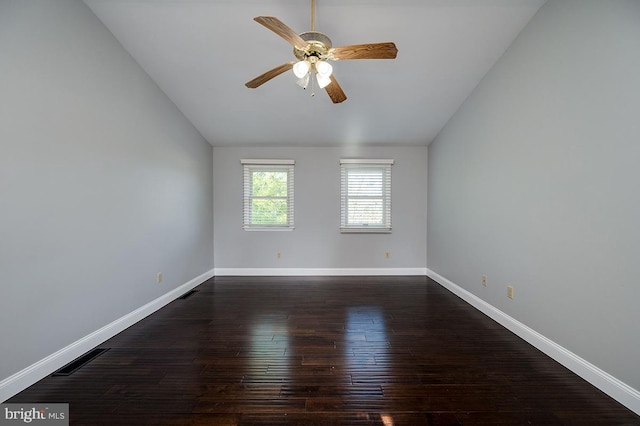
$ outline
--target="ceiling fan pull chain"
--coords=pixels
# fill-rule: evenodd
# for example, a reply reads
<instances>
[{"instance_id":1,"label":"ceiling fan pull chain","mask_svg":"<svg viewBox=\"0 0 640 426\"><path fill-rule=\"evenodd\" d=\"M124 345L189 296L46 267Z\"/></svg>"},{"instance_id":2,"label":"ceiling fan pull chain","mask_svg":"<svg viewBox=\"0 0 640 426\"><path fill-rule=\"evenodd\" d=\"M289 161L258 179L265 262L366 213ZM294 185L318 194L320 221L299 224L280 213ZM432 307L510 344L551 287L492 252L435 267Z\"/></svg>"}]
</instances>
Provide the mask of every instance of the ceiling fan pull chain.
<instances>
[{"instance_id":1,"label":"ceiling fan pull chain","mask_svg":"<svg viewBox=\"0 0 640 426\"><path fill-rule=\"evenodd\" d=\"M313 74L314 74L312 70L310 70L310 76L311 92L310 96L313 97L315 97L315 79Z\"/></svg>"}]
</instances>

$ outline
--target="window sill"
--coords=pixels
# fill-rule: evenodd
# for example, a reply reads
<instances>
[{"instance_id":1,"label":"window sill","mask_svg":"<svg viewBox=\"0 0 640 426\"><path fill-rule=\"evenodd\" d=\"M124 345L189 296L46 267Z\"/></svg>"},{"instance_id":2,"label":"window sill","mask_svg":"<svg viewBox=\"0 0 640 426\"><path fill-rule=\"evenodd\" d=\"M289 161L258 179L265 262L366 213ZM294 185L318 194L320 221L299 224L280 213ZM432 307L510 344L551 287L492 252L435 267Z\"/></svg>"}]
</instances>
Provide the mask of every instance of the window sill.
<instances>
[{"instance_id":1,"label":"window sill","mask_svg":"<svg viewBox=\"0 0 640 426\"><path fill-rule=\"evenodd\" d=\"M246 231L292 231L296 228L294 227L257 227L253 226L255 227L244 227L242 228Z\"/></svg>"},{"instance_id":2,"label":"window sill","mask_svg":"<svg viewBox=\"0 0 640 426\"><path fill-rule=\"evenodd\" d=\"M378 233L390 234L391 232L391 228L379 228L363 227L361 228L340 228L340 232L343 233Z\"/></svg>"}]
</instances>

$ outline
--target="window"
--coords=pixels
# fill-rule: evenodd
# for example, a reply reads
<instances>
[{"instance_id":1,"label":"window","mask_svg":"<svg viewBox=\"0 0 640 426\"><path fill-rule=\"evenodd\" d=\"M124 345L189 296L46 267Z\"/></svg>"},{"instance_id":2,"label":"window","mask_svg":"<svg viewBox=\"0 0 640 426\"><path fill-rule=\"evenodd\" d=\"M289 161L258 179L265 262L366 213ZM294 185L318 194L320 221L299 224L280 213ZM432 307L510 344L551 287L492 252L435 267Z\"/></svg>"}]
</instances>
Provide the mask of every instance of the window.
<instances>
[{"instance_id":1,"label":"window","mask_svg":"<svg viewBox=\"0 0 640 426\"><path fill-rule=\"evenodd\" d=\"M292 230L294 226L294 160L252 160L242 159L244 171L244 199L243 226L245 230Z\"/></svg>"},{"instance_id":2,"label":"window","mask_svg":"<svg viewBox=\"0 0 640 426\"><path fill-rule=\"evenodd\" d=\"M391 232L391 167L394 160L368 160L344 159L340 161L341 167L341 232Z\"/></svg>"}]
</instances>

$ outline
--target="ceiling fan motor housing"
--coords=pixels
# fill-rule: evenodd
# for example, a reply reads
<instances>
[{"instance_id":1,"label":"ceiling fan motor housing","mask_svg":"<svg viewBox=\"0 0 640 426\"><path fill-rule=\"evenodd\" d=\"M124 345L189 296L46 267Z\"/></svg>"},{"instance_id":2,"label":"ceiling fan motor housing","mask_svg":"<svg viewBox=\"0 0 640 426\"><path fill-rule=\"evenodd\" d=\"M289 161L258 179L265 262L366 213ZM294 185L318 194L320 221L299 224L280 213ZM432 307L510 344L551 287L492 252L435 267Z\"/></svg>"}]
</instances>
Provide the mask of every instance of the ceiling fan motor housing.
<instances>
[{"instance_id":1,"label":"ceiling fan motor housing","mask_svg":"<svg viewBox=\"0 0 640 426\"><path fill-rule=\"evenodd\" d=\"M321 59L326 59L329 52L332 46L332 43L329 37L322 33L313 31L310 31L299 34L301 38L308 43L304 49L300 49L294 46L294 54L296 58L302 61L314 57L318 60Z\"/></svg>"}]
</instances>

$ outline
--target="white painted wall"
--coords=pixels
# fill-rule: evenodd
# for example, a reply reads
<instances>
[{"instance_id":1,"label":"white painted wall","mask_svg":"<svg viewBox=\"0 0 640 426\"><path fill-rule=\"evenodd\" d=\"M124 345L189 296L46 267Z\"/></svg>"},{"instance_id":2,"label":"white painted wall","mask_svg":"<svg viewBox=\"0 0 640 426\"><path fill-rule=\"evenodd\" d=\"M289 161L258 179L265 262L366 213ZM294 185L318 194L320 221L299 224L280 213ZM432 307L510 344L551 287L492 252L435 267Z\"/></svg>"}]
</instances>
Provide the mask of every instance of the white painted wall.
<instances>
[{"instance_id":1,"label":"white painted wall","mask_svg":"<svg viewBox=\"0 0 640 426\"><path fill-rule=\"evenodd\" d=\"M213 268L211 147L125 51L82 1L69 0L2 0L0 8L0 224L0 381ZM164 282L156 284L156 272L164 272Z\"/></svg>"},{"instance_id":2,"label":"white painted wall","mask_svg":"<svg viewBox=\"0 0 640 426\"><path fill-rule=\"evenodd\" d=\"M417 268L426 271L426 179L427 147L360 148L247 148L213 147L214 175L214 198L215 262L216 272L253 268L264 269L281 268L297 270L306 269L305 273L317 273L308 269L324 269L335 272L339 269L364 268L368 269ZM390 158L395 160L392 170L392 234L341 234L339 230L340 222L340 158L361 158ZM257 232L242 230L243 176L240 162L241 158L283 158L295 160L295 230ZM278 251L283 255L279 260L276 255ZM388 250L390 254L389 260L384 255Z\"/></svg>"},{"instance_id":3,"label":"white painted wall","mask_svg":"<svg viewBox=\"0 0 640 426\"><path fill-rule=\"evenodd\" d=\"M429 268L635 389L640 389L640 310L637 305L640 298L640 194L640 1L565 0L547 2L429 147L428 264ZM515 299L506 298L506 285L515 287ZM481 287L482 274L488 275L488 288Z\"/></svg>"}]
</instances>

